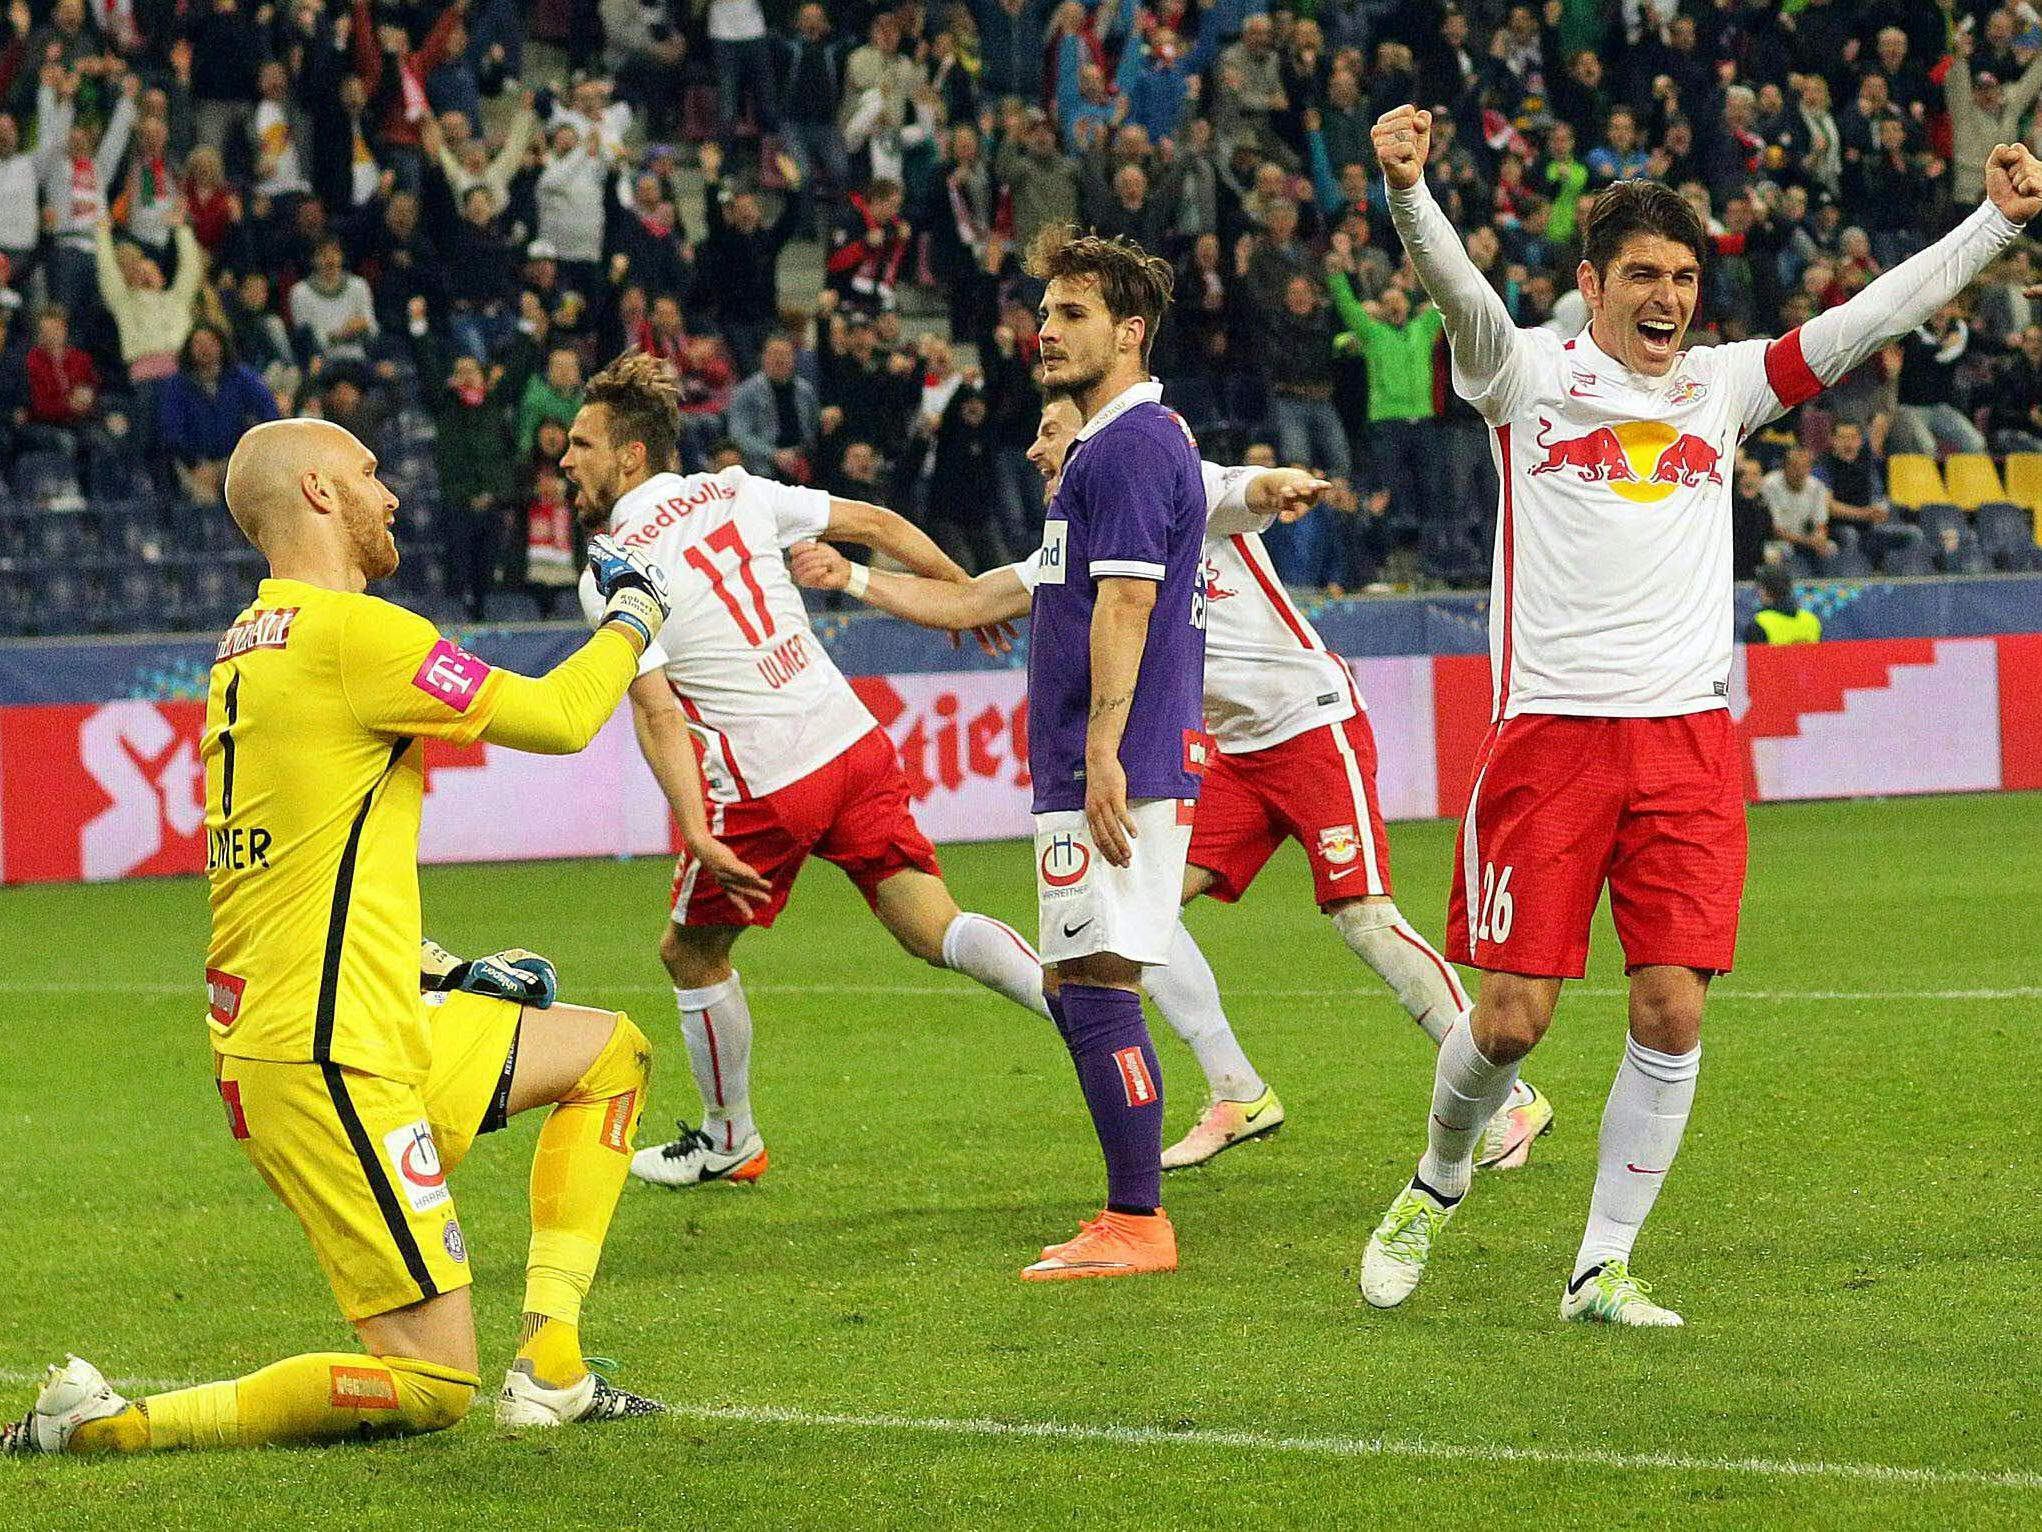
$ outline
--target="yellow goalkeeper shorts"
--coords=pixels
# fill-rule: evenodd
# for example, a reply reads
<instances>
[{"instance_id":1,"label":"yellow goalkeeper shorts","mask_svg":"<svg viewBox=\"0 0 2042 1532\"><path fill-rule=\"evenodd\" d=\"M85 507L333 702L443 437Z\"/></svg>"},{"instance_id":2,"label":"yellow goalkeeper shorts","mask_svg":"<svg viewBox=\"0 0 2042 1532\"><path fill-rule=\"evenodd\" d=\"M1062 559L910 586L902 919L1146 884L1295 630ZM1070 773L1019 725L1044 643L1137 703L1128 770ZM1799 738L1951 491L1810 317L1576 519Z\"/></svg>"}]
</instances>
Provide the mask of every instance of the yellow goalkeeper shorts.
<instances>
[{"instance_id":1,"label":"yellow goalkeeper shorts","mask_svg":"<svg viewBox=\"0 0 2042 1532\"><path fill-rule=\"evenodd\" d=\"M479 1134L503 1126L522 1007L512 1002L456 993L429 997L433 1059L423 1088L331 1064L270 1062L223 1056L215 1060L230 1131L257 1170L302 1224L345 1316L353 1322L467 1285L471 1280L467 1252L447 1178Z\"/></svg>"}]
</instances>

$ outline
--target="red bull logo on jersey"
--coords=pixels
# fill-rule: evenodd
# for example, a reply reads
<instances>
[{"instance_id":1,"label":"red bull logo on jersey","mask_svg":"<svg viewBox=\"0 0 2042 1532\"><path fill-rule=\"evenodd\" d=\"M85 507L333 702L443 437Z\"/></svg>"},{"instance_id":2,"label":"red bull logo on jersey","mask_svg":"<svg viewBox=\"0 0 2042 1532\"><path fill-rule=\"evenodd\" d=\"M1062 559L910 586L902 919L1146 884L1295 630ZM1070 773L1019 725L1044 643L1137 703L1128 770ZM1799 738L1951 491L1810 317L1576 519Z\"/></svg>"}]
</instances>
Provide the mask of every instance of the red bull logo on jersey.
<instances>
[{"instance_id":1,"label":"red bull logo on jersey","mask_svg":"<svg viewBox=\"0 0 2042 1532\"><path fill-rule=\"evenodd\" d=\"M1208 602L1230 599L1236 596L1238 592L1220 585L1217 562L1209 559L1204 562L1202 569L1203 597Z\"/></svg>"},{"instance_id":2,"label":"red bull logo on jersey","mask_svg":"<svg viewBox=\"0 0 2042 1532\"><path fill-rule=\"evenodd\" d=\"M1721 453L1699 437L1683 434L1659 455L1650 483L1692 487L1705 482L1719 485L1724 482L1719 466Z\"/></svg>"},{"instance_id":3,"label":"red bull logo on jersey","mask_svg":"<svg viewBox=\"0 0 2042 1532\"><path fill-rule=\"evenodd\" d=\"M1665 499L1677 489L1723 484L1721 450L1699 436L1679 432L1666 422L1628 421L1597 427L1579 437L1554 439L1552 422L1541 418L1540 430L1534 441L1544 457L1529 470L1534 475L1568 471L1581 482L1604 484L1621 497L1641 504Z\"/></svg>"},{"instance_id":4,"label":"red bull logo on jersey","mask_svg":"<svg viewBox=\"0 0 2042 1532\"><path fill-rule=\"evenodd\" d=\"M1624 445L1614 426L1599 427L1580 437L1549 441L1552 423L1541 418L1541 429L1534 442L1546 455L1544 461L1530 469L1533 475L1539 475L1572 469L1583 482L1633 481L1638 477L1630 464Z\"/></svg>"}]
</instances>

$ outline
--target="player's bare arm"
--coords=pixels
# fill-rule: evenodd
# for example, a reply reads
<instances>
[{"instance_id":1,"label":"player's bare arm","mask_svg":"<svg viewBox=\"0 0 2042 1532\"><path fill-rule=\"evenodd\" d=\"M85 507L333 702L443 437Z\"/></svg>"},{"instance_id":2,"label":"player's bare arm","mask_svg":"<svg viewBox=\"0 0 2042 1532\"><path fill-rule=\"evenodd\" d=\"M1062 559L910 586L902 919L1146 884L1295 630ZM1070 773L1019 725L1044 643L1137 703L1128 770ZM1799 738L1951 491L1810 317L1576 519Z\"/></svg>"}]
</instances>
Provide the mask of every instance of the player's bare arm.
<instances>
[{"instance_id":1,"label":"player's bare arm","mask_svg":"<svg viewBox=\"0 0 2042 1532\"><path fill-rule=\"evenodd\" d=\"M966 585L972 578L926 535L905 518L885 508L865 502L832 498L830 520L823 535L832 540L856 543L887 555L918 576ZM987 630L976 632L981 648L990 654L1000 653L1011 647L1011 632Z\"/></svg>"},{"instance_id":2,"label":"player's bare arm","mask_svg":"<svg viewBox=\"0 0 2042 1532\"><path fill-rule=\"evenodd\" d=\"M1258 475L1247 486L1246 503L1251 513L1287 524L1296 521L1309 512L1332 486L1329 482L1301 469L1291 468L1274 468Z\"/></svg>"},{"instance_id":3,"label":"player's bare arm","mask_svg":"<svg viewBox=\"0 0 2042 1532\"><path fill-rule=\"evenodd\" d=\"M709 871L739 909L749 916L754 901L770 895L770 883L710 833L698 763L683 720L661 672L654 671L638 677L630 689L634 728L640 750L669 804L690 855Z\"/></svg>"},{"instance_id":4,"label":"player's bare arm","mask_svg":"<svg viewBox=\"0 0 2042 1532\"><path fill-rule=\"evenodd\" d=\"M1091 633L1092 697L1086 732L1086 815L1096 845L1111 865L1129 866L1136 830L1126 795L1126 776L1118 755L1140 670L1149 621L1158 594L1155 582L1138 578L1108 577L1098 579Z\"/></svg>"},{"instance_id":5,"label":"player's bare arm","mask_svg":"<svg viewBox=\"0 0 2042 1532\"><path fill-rule=\"evenodd\" d=\"M1019 577L1008 567L989 571L963 584L855 565L836 550L817 542L801 542L789 548L789 569L797 583L807 589L848 592L868 605L924 627L951 632L990 629L1027 614L1031 600ZM1012 646L1002 635L998 646L1003 653Z\"/></svg>"},{"instance_id":6,"label":"player's bare arm","mask_svg":"<svg viewBox=\"0 0 2042 1532\"><path fill-rule=\"evenodd\" d=\"M830 540L861 545L889 556L917 575L963 584L971 577L939 548L925 533L899 514L873 503L832 497L830 518L823 535Z\"/></svg>"}]
</instances>

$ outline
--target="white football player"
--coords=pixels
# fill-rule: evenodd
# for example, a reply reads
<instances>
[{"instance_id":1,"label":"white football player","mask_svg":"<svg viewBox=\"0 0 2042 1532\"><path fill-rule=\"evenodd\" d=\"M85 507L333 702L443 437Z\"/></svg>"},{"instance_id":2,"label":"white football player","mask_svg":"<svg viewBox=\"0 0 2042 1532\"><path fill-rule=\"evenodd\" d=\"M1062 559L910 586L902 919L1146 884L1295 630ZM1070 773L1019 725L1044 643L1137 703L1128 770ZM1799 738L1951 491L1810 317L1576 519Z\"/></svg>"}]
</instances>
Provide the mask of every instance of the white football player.
<instances>
[{"instance_id":1,"label":"white football player","mask_svg":"<svg viewBox=\"0 0 2042 1532\"><path fill-rule=\"evenodd\" d=\"M1275 519L1294 520L1329 486L1298 469L1220 468L1206 463L1208 518L1203 571L1206 626L1204 712L1218 750L1208 762L1187 856L1183 901L1203 895L1236 902L1284 839L1297 839L1309 858L1317 901L1347 945L1379 974L1435 1045L1468 1002L1450 965L1402 916L1391 895L1387 838L1375 788L1376 753L1365 705L1344 662L1331 653L1278 581L1259 534ZM1144 988L1207 1074L1208 1101L1195 1126L1162 1156L1165 1170L1201 1164L1233 1145L1273 1132L1285 1121L1283 1104L1244 1054L1226 1018L1212 969L1181 922L1166 966L1144 970ZM1033 557L980 576L966 586L859 568L828 548L802 543L791 551L795 580L812 588L849 591L882 610L936 628L966 629L1026 613L1037 567ZM1553 1117L1548 1100L1526 1083L1494 1116L1480 1162L1503 1169L1522 1165ZM1051 398L1044 406L1029 459L1053 483L1081 422L1069 399Z\"/></svg>"},{"instance_id":2,"label":"white football player","mask_svg":"<svg viewBox=\"0 0 2042 1532\"><path fill-rule=\"evenodd\" d=\"M967 576L908 521L881 507L753 476L738 468L686 477L672 471L679 420L677 395L662 362L629 353L590 379L563 458L582 524L654 559L668 572L672 609L631 690L637 739L685 838L659 952L671 977L705 1121L633 1157L633 1174L663 1185L756 1180L769 1161L748 1097L753 1018L729 953L744 929L771 927L809 855L834 863L850 877L883 925L913 956L966 975L1047 1020L1040 964L1033 947L1002 921L960 911L942 880L934 849L911 815L909 783L891 742L815 638L781 553L789 543L822 536L867 545L940 582Z\"/></svg>"}]
</instances>

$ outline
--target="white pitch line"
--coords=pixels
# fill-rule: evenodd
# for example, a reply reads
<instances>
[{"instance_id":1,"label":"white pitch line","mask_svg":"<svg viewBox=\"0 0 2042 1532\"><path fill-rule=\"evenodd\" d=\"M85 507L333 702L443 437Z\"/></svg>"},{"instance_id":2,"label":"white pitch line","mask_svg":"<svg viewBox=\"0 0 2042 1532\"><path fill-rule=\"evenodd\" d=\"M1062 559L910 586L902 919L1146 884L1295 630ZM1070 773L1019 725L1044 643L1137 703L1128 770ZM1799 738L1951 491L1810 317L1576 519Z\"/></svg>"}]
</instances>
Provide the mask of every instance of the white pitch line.
<instances>
[{"instance_id":1,"label":"white pitch line","mask_svg":"<svg viewBox=\"0 0 2042 1532\"><path fill-rule=\"evenodd\" d=\"M116 1391L129 1396L162 1392L194 1386L194 1380L132 1377L107 1379ZM43 1369L0 1368L0 1385L41 1385L45 1374ZM11 1405L0 1406L0 1417L14 1419Z\"/></svg>"},{"instance_id":2,"label":"white pitch line","mask_svg":"<svg viewBox=\"0 0 2042 1532\"><path fill-rule=\"evenodd\" d=\"M1126 1447L1194 1446L1279 1454L1357 1459L1374 1458L1655 1472L1724 1473L1764 1478L1830 1480L1925 1488L1985 1488L2042 1492L2042 1473L1921 1467L1817 1460L1709 1457L1672 1453L1629 1453L1590 1449L1519 1447L1500 1444L1450 1444L1411 1438L1283 1435L1245 1430L1187 1429L947 1417L925 1417L827 1412L772 1406L705 1406L669 1405L667 1413L680 1420L876 1432L900 1432L997 1439L1043 1440ZM108 1380L119 1392L134 1395L192 1386L184 1380L117 1378ZM40 1384L42 1372L0 1367L0 1385Z\"/></svg>"},{"instance_id":3,"label":"white pitch line","mask_svg":"<svg viewBox=\"0 0 2042 1532\"><path fill-rule=\"evenodd\" d=\"M1588 1449L1522 1447L1494 1444L1450 1444L1408 1438L1280 1435L1252 1431L1089 1425L1057 1422L835 1413L766 1406L684 1406L670 1407L670 1413L690 1420L864 1431L921 1433L982 1438L1012 1438L1141 1447L1198 1446L1271 1453L1359 1459L1386 1458L1620 1470L1739 1474L1767 1478L1833 1480L1931 1488L1982 1487L2028 1491L2042 1490L2042 1473L1908 1467L1882 1464L1758 1458L1712 1458L1673 1453L1629 1453Z\"/></svg>"},{"instance_id":4,"label":"white pitch line","mask_svg":"<svg viewBox=\"0 0 2042 1532\"><path fill-rule=\"evenodd\" d=\"M1878 989L1824 989L1712 990L1710 1003L1889 1002L2013 1001L2042 999L2042 985L1999 988L1924 990ZM116 994L193 996L203 1003L203 983L135 980L0 980L0 995L59 995ZM963 981L949 985L748 983L747 992L756 995L862 995L961 998L974 993ZM1373 984L1358 982L1354 987L1274 988L1239 985L1222 986L1229 997L1276 999L1377 999ZM1571 983L1564 994L1593 998L1626 997L1627 988ZM614 992L614 986L601 986L604 992Z\"/></svg>"}]
</instances>

